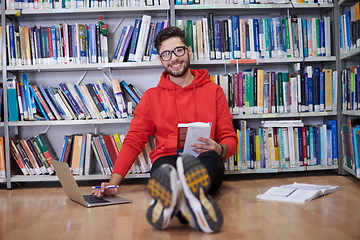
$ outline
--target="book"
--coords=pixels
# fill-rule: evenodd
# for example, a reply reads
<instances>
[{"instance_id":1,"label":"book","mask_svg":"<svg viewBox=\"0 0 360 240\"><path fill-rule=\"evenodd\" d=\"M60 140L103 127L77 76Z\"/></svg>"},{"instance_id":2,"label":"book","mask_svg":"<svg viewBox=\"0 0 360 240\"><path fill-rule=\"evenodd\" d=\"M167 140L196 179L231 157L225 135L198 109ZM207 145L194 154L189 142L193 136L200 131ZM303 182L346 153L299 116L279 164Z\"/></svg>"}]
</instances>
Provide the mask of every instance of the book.
<instances>
[{"instance_id":1,"label":"book","mask_svg":"<svg viewBox=\"0 0 360 240\"><path fill-rule=\"evenodd\" d=\"M177 150L177 154L189 154L195 156L196 158L199 154L195 153L192 149L191 144L196 143L203 143L195 139L198 137L209 138L210 138L211 126L213 125L210 123L198 122L194 122L192 123L179 123L178 126L178 131Z\"/></svg>"},{"instance_id":2,"label":"book","mask_svg":"<svg viewBox=\"0 0 360 240\"><path fill-rule=\"evenodd\" d=\"M257 199L262 200L277 201L295 203L304 203L313 200L317 198L340 190L340 187L336 186L324 185L306 184L302 183L296 183L296 182L290 185L283 185L279 187L273 187L268 190L264 193L257 196Z\"/></svg>"},{"instance_id":3,"label":"book","mask_svg":"<svg viewBox=\"0 0 360 240\"><path fill-rule=\"evenodd\" d=\"M14 79L8 79L7 82L8 103L9 121L18 121L19 119L19 110L17 97L16 86L16 80Z\"/></svg>"},{"instance_id":4,"label":"book","mask_svg":"<svg viewBox=\"0 0 360 240\"><path fill-rule=\"evenodd\" d=\"M6 173L5 158L5 150L4 141L4 137L0 137L0 178L4 178L6 177Z\"/></svg>"}]
</instances>

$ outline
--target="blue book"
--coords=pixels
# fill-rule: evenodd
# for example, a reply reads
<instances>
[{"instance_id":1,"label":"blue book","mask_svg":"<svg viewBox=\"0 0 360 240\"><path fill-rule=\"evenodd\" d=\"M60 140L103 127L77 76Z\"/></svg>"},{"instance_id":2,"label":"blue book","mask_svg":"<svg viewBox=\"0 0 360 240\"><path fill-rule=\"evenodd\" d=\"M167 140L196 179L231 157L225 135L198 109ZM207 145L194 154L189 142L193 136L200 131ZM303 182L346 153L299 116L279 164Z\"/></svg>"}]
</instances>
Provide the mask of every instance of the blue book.
<instances>
[{"instance_id":1,"label":"blue book","mask_svg":"<svg viewBox=\"0 0 360 240\"><path fill-rule=\"evenodd\" d=\"M320 53L321 56L326 56L326 53L325 48L326 50L325 41L325 32L324 19L322 18L320 18L320 44L321 48Z\"/></svg>"},{"instance_id":2,"label":"blue book","mask_svg":"<svg viewBox=\"0 0 360 240\"><path fill-rule=\"evenodd\" d=\"M89 113L93 119L96 119L96 115L95 117L90 110L91 108L86 101L78 86L79 85L74 85L74 87L80 98L87 109Z\"/></svg>"},{"instance_id":3,"label":"blue book","mask_svg":"<svg viewBox=\"0 0 360 240\"><path fill-rule=\"evenodd\" d=\"M349 52L351 50L352 42L352 31L350 11L346 11L345 14L345 19L346 31L345 35L347 40L347 44L346 48Z\"/></svg>"},{"instance_id":4,"label":"blue book","mask_svg":"<svg viewBox=\"0 0 360 240\"><path fill-rule=\"evenodd\" d=\"M303 44L303 53L304 57L308 57L308 46L307 29L307 20L304 18L301 19L302 23L302 28Z\"/></svg>"},{"instance_id":5,"label":"blue book","mask_svg":"<svg viewBox=\"0 0 360 240\"><path fill-rule=\"evenodd\" d=\"M360 178L360 155L358 150L360 147L360 126L358 125L352 128L352 141L353 149L355 150L354 153L355 171L356 176L359 178Z\"/></svg>"},{"instance_id":6,"label":"blue book","mask_svg":"<svg viewBox=\"0 0 360 240\"><path fill-rule=\"evenodd\" d=\"M355 102L356 106L355 104L354 110L360 110L360 67L357 67L357 74L355 76L355 98L356 96ZM333 92L334 94L334 89Z\"/></svg>"},{"instance_id":7,"label":"blue book","mask_svg":"<svg viewBox=\"0 0 360 240\"><path fill-rule=\"evenodd\" d=\"M85 114L81 109L78 103L72 95L69 90L66 84L67 83L59 83L59 86L61 90L64 94L74 112L78 119L80 119L80 120L85 118Z\"/></svg>"},{"instance_id":8,"label":"blue book","mask_svg":"<svg viewBox=\"0 0 360 240\"><path fill-rule=\"evenodd\" d=\"M85 157L86 141L86 136L87 138L86 134L83 134L82 136L82 140L80 156L79 174L79 175L83 175L84 173L84 167Z\"/></svg>"},{"instance_id":9,"label":"blue book","mask_svg":"<svg viewBox=\"0 0 360 240\"><path fill-rule=\"evenodd\" d=\"M255 58L260 58L260 48L259 31L259 20L257 19L252 19L253 29L254 44L254 48Z\"/></svg>"},{"instance_id":10,"label":"blue book","mask_svg":"<svg viewBox=\"0 0 360 240\"><path fill-rule=\"evenodd\" d=\"M72 47L72 58L74 63L78 63L79 62L78 59L79 58L78 53L78 49L79 47L76 42L77 40L75 39L78 39L77 28L75 24L72 24L71 27L71 37L72 35L71 39L72 45L71 43Z\"/></svg>"},{"instance_id":11,"label":"blue book","mask_svg":"<svg viewBox=\"0 0 360 240\"><path fill-rule=\"evenodd\" d=\"M120 83L123 88L129 96L133 99L136 104L137 104L141 101L140 100L131 89L127 83L126 83L123 79Z\"/></svg>"},{"instance_id":12,"label":"blue book","mask_svg":"<svg viewBox=\"0 0 360 240\"><path fill-rule=\"evenodd\" d=\"M37 59L35 49L36 51L35 43L34 38L35 40L34 31L35 28L34 27L30 27L29 30L30 45L32 58L32 63L30 64L35 65L37 64L36 59Z\"/></svg>"},{"instance_id":13,"label":"blue book","mask_svg":"<svg viewBox=\"0 0 360 240\"><path fill-rule=\"evenodd\" d=\"M90 63L96 63L98 62L97 53L97 33L95 32L97 32L96 28L97 30L96 24L89 24L89 60Z\"/></svg>"},{"instance_id":14,"label":"blue book","mask_svg":"<svg viewBox=\"0 0 360 240\"><path fill-rule=\"evenodd\" d=\"M120 37L117 45L115 51L113 58L113 61L111 62L118 62L118 58L120 53L121 53L121 48L123 45L124 40L128 27L129 26L124 26L120 35Z\"/></svg>"},{"instance_id":15,"label":"blue book","mask_svg":"<svg viewBox=\"0 0 360 240\"><path fill-rule=\"evenodd\" d=\"M102 86L105 92L106 95L107 93L107 96L111 104L111 105L117 113L118 117L121 118L122 118L120 111L118 107L115 99L114 96L110 90L107 84L106 83L102 83Z\"/></svg>"},{"instance_id":16,"label":"blue book","mask_svg":"<svg viewBox=\"0 0 360 240\"><path fill-rule=\"evenodd\" d=\"M24 89L24 93L26 105L26 108L28 112L28 118L27 120L33 120L33 115L35 111L35 104L34 100L31 95L29 88L28 78L27 74L22 74L21 80L23 84ZM24 118L26 119L25 116L24 114ZM25 109L23 109L24 111L25 113Z\"/></svg>"},{"instance_id":17,"label":"blue book","mask_svg":"<svg viewBox=\"0 0 360 240\"><path fill-rule=\"evenodd\" d=\"M251 150L250 145L250 129L246 129L246 150L245 148L246 154L246 165L247 163L246 169L250 169L251 167L251 153L250 148Z\"/></svg>"},{"instance_id":18,"label":"blue book","mask_svg":"<svg viewBox=\"0 0 360 240\"><path fill-rule=\"evenodd\" d=\"M319 91L320 103L320 111L322 112L324 111L325 101L325 89L324 82L325 74L324 72L320 72L320 81L319 83L320 87Z\"/></svg>"},{"instance_id":19,"label":"blue book","mask_svg":"<svg viewBox=\"0 0 360 240\"><path fill-rule=\"evenodd\" d=\"M271 28L269 24L269 19L262 19L260 25L260 29L259 34L262 34L263 36L264 43L263 45L264 49L261 49L261 57L267 58L271 58L272 55L271 48L270 44Z\"/></svg>"},{"instance_id":20,"label":"blue book","mask_svg":"<svg viewBox=\"0 0 360 240\"><path fill-rule=\"evenodd\" d=\"M182 0L176 0L175 3L175 5L182 5Z\"/></svg>"},{"instance_id":21,"label":"blue book","mask_svg":"<svg viewBox=\"0 0 360 240\"><path fill-rule=\"evenodd\" d=\"M313 104L313 94L314 90L313 83L312 75L313 77L312 66L308 66L307 69L307 73L308 89L308 106L309 112L313 112L314 111Z\"/></svg>"},{"instance_id":22,"label":"blue book","mask_svg":"<svg viewBox=\"0 0 360 240\"><path fill-rule=\"evenodd\" d=\"M153 43L151 50L151 58L150 56L151 61L153 61L157 59L158 58L156 58L158 54L154 44ZM159 31L161 31L163 28L163 23L161 22L157 22L155 28L155 32L154 36L156 37L158 35ZM176 5L180 5L182 4L178 4Z\"/></svg>"},{"instance_id":23,"label":"blue book","mask_svg":"<svg viewBox=\"0 0 360 240\"><path fill-rule=\"evenodd\" d=\"M40 27L35 27L34 29L35 33L34 34L36 38L36 50L35 55L36 53L37 64L43 63L42 46L41 29Z\"/></svg>"},{"instance_id":24,"label":"blue book","mask_svg":"<svg viewBox=\"0 0 360 240\"><path fill-rule=\"evenodd\" d=\"M124 45L121 52L119 62L123 62L125 59L126 55L129 50L129 45L133 35L134 30L134 26L130 26L129 31L126 37Z\"/></svg>"},{"instance_id":25,"label":"blue book","mask_svg":"<svg viewBox=\"0 0 360 240\"><path fill-rule=\"evenodd\" d=\"M339 36L340 42L339 40L340 50L344 50L344 34L343 25L344 15L340 15L339 18Z\"/></svg>"},{"instance_id":26,"label":"blue book","mask_svg":"<svg viewBox=\"0 0 360 240\"><path fill-rule=\"evenodd\" d=\"M16 84L16 80L14 79L9 79L7 80L8 106L9 117L8 120L11 121L19 121L19 110L17 97Z\"/></svg>"},{"instance_id":27,"label":"blue book","mask_svg":"<svg viewBox=\"0 0 360 240\"><path fill-rule=\"evenodd\" d=\"M215 49L215 58L219 60L222 59L222 51L221 34L221 21L219 20L214 20L214 31Z\"/></svg>"},{"instance_id":28,"label":"blue book","mask_svg":"<svg viewBox=\"0 0 360 240\"><path fill-rule=\"evenodd\" d=\"M324 124L326 124L328 129L330 129L332 134L331 135L331 140L332 150L331 148L332 156L332 164L337 165L338 163L338 145L337 128L337 122L338 121L330 119L332 120L324 120Z\"/></svg>"},{"instance_id":29,"label":"blue book","mask_svg":"<svg viewBox=\"0 0 360 240\"><path fill-rule=\"evenodd\" d=\"M51 39L53 47L53 54L55 63L57 63L58 59L58 48L57 43L56 30L55 26L51 26L51 33L52 39Z\"/></svg>"},{"instance_id":30,"label":"blue book","mask_svg":"<svg viewBox=\"0 0 360 240\"><path fill-rule=\"evenodd\" d=\"M60 155L59 160L59 162L63 162L64 160L66 149L69 139L68 135L64 135L64 140Z\"/></svg>"},{"instance_id":31,"label":"blue book","mask_svg":"<svg viewBox=\"0 0 360 240\"><path fill-rule=\"evenodd\" d=\"M63 119L65 115L66 117L66 113L65 112L56 99L53 91L53 87L49 86L47 86L45 90L52 102L55 107L56 105L56 108L60 114Z\"/></svg>"},{"instance_id":32,"label":"blue book","mask_svg":"<svg viewBox=\"0 0 360 240\"><path fill-rule=\"evenodd\" d=\"M30 94L32 98L34 98L36 103L39 108L44 119L45 120L49 120L49 119L43 107L40 102L40 101L36 95L32 87L29 87L30 91ZM36 116L34 114L34 118L36 119ZM38 120L43 120L41 119L37 119Z\"/></svg>"},{"instance_id":33,"label":"blue book","mask_svg":"<svg viewBox=\"0 0 360 240\"><path fill-rule=\"evenodd\" d=\"M276 52L276 45L275 47L276 41L275 43L276 33L276 28L274 19L268 19L269 35L270 53L270 57L273 58L276 56L275 50ZM264 18L263 22L265 20Z\"/></svg>"},{"instance_id":34,"label":"blue book","mask_svg":"<svg viewBox=\"0 0 360 240\"><path fill-rule=\"evenodd\" d=\"M307 138L305 139L303 139L302 132L302 128L300 127L296 128L298 129L297 134L298 132L298 137L297 135L298 140L298 144L299 148L298 146L299 159L300 165L304 165L305 164L304 161L304 155L302 145L303 147L303 141L307 142Z\"/></svg>"},{"instance_id":35,"label":"blue book","mask_svg":"<svg viewBox=\"0 0 360 240\"><path fill-rule=\"evenodd\" d=\"M319 165L320 164L319 157L319 128L318 126L314 126L313 132L314 136L314 149L315 153L314 155L315 159L314 163L315 165Z\"/></svg>"},{"instance_id":36,"label":"blue book","mask_svg":"<svg viewBox=\"0 0 360 240\"><path fill-rule=\"evenodd\" d=\"M315 66L313 73L312 80L313 78L313 100L314 110L315 112L319 112L320 110L320 68L316 67Z\"/></svg>"},{"instance_id":37,"label":"blue book","mask_svg":"<svg viewBox=\"0 0 360 240\"><path fill-rule=\"evenodd\" d=\"M283 41L283 36L282 32L284 32L283 29L283 27L281 17L275 17L274 21L276 21L272 24L275 24L275 31L274 35L276 39L276 46L274 46L275 50L275 51L277 54L278 58L282 58L280 57L284 56Z\"/></svg>"},{"instance_id":38,"label":"blue book","mask_svg":"<svg viewBox=\"0 0 360 240\"><path fill-rule=\"evenodd\" d=\"M135 61L135 55L138 41L139 33L141 27L142 19L135 19L133 34L132 35L131 40L129 53L128 62L132 62Z\"/></svg>"},{"instance_id":39,"label":"blue book","mask_svg":"<svg viewBox=\"0 0 360 240\"><path fill-rule=\"evenodd\" d=\"M99 136L96 138L98 138L103 151L107 162L109 167L111 171L113 167L113 163L112 161L109 153L104 140L103 136Z\"/></svg>"},{"instance_id":40,"label":"blue book","mask_svg":"<svg viewBox=\"0 0 360 240\"><path fill-rule=\"evenodd\" d=\"M15 40L15 33L14 26L10 25L8 27L9 42L10 48L10 65L12 66L16 66L16 57Z\"/></svg>"},{"instance_id":41,"label":"blue book","mask_svg":"<svg viewBox=\"0 0 360 240\"><path fill-rule=\"evenodd\" d=\"M41 85L38 86L38 87L40 91L50 108L52 112L55 116L57 120L59 120L63 119L59 112L59 110L58 110L56 105L53 102L49 96L47 92L43 86Z\"/></svg>"},{"instance_id":42,"label":"blue book","mask_svg":"<svg viewBox=\"0 0 360 240\"><path fill-rule=\"evenodd\" d=\"M240 59L240 35L239 20L239 16L231 16L232 34L232 53L233 59Z\"/></svg>"}]
</instances>

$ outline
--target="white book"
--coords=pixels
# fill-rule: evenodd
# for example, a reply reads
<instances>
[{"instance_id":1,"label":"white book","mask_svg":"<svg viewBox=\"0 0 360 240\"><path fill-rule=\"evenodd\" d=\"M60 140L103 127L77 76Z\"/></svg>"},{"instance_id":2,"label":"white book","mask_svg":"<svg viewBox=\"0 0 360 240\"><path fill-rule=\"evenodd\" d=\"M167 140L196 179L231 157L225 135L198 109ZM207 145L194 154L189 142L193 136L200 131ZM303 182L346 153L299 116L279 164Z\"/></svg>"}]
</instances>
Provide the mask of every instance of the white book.
<instances>
[{"instance_id":1,"label":"white book","mask_svg":"<svg viewBox=\"0 0 360 240\"><path fill-rule=\"evenodd\" d=\"M273 187L268 190L264 193L257 196L257 199L262 200L276 201L296 203L303 203L334 192L341 189L337 186L308 184L298 183L295 182L291 185L283 185L279 187Z\"/></svg>"},{"instance_id":2,"label":"white book","mask_svg":"<svg viewBox=\"0 0 360 240\"><path fill-rule=\"evenodd\" d=\"M289 145L289 149L290 163L290 167L298 167L299 165L299 161L296 161L295 153L294 138L294 128L292 127L288 127L288 131Z\"/></svg>"},{"instance_id":3,"label":"white book","mask_svg":"<svg viewBox=\"0 0 360 240\"><path fill-rule=\"evenodd\" d=\"M303 39L302 22L302 18L298 18L298 27L297 31L298 31L299 49L299 57L302 58L303 58L303 54L304 44Z\"/></svg>"},{"instance_id":4,"label":"white book","mask_svg":"<svg viewBox=\"0 0 360 240\"><path fill-rule=\"evenodd\" d=\"M204 51L204 60L208 60L210 59L210 55L208 33L208 27L207 18L205 17L206 18L202 18L203 28L203 35Z\"/></svg>"},{"instance_id":5,"label":"white book","mask_svg":"<svg viewBox=\"0 0 360 240\"><path fill-rule=\"evenodd\" d=\"M196 60L198 59L198 52L197 47L198 49L197 42L197 36L196 38L197 29L196 24L194 24L192 25L192 29L193 37L192 35L193 41L193 50L192 48L193 58L191 59Z\"/></svg>"},{"instance_id":6,"label":"white book","mask_svg":"<svg viewBox=\"0 0 360 240\"><path fill-rule=\"evenodd\" d=\"M96 107L89 93L85 84L84 83L80 83L78 86L79 89L85 101L85 104L89 110L93 119L102 119L102 117L100 113Z\"/></svg>"},{"instance_id":7,"label":"white book","mask_svg":"<svg viewBox=\"0 0 360 240\"><path fill-rule=\"evenodd\" d=\"M302 127L304 126L302 120L264 120L260 122L260 127Z\"/></svg>"},{"instance_id":8,"label":"white book","mask_svg":"<svg viewBox=\"0 0 360 240\"><path fill-rule=\"evenodd\" d=\"M296 113L298 110L298 84L297 79L296 77L292 77L291 79L290 77L290 94L291 98L290 107L290 113Z\"/></svg>"},{"instance_id":9,"label":"white book","mask_svg":"<svg viewBox=\"0 0 360 240\"><path fill-rule=\"evenodd\" d=\"M68 88L68 89L70 93L77 102L81 110L85 115L85 119L90 119L91 117L90 113L84 103L81 99L74 86L74 83L65 83Z\"/></svg>"},{"instance_id":10,"label":"white book","mask_svg":"<svg viewBox=\"0 0 360 240\"><path fill-rule=\"evenodd\" d=\"M91 145L92 139L92 135L93 134L89 133L87 134L86 135L85 149L84 166L84 175L89 175L91 172L93 166L92 165L92 154L93 150Z\"/></svg>"},{"instance_id":11,"label":"white book","mask_svg":"<svg viewBox=\"0 0 360 240\"><path fill-rule=\"evenodd\" d=\"M137 45L135 53L135 57L134 61L138 62L142 61L142 60L145 50L147 42L147 39L149 31L151 19L151 16L147 15L143 15L140 29L139 34Z\"/></svg>"},{"instance_id":12,"label":"white book","mask_svg":"<svg viewBox=\"0 0 360 240\"><path fill-rule=\"evenodd\" d=\"M64 116L63 114L63 118L66 120L70 120L74 119L74 118L68 109L63 101L63 100L60 95L59 92L54 92L54 96L56 100L63 110L65 114Z\"/></svg>"},{"instance_id":13,"label":"white book","mask_svg":"<svg viewBox=\"0 0 360 240\"><path fill-rule=\"evenodd\" d=\"M283 148L285 164L286 167L290 167L290 158L289 143L289 139L288 128L281 128L281 134L283 142L282 144L283 144L282 148Z\"/></svg>"},{"instance_id":14,"label":"white book","mask_svg":"<svg viewBox=\"0 0 360 240\"><path fill-rule=\"evenodd\" d=\"M249 32L250 46L250 51L247 51L247 57L251 59L255 59L256 58L254 50L254 45L255 43L254 38L253 19L248 19Z\"/></svg>"},{"instance_id":15,"label":"white book","mask_svg":"<svg viewBox=\"0 0 360 240\"><path fill-rule=\"evenodd\" d=\"M330 18L331 17L324 17L324 27L325 35L324 33L325 43L325 56L331 56L331 40L332 36L331 33L331 28L330 23L331 25Z\"/></svg>"},{"instance_id":16,"label":"white book","mask_svg":"<svg viewBox=\"0 0 360 240\"><path fill-rule=\"evenodd\" d=\"M191 145L192 144L197 143L204 144L196 139L198 138L196 137L210 138L211 126L213 125L210 123L198 122L195 122L191 123L180 123L178 124L179 136L179 141L178 146L184 146L183 149L182 154L189 154L195 156L196 158L199 154L193 151Z\"/></svg>"}]
</instances>

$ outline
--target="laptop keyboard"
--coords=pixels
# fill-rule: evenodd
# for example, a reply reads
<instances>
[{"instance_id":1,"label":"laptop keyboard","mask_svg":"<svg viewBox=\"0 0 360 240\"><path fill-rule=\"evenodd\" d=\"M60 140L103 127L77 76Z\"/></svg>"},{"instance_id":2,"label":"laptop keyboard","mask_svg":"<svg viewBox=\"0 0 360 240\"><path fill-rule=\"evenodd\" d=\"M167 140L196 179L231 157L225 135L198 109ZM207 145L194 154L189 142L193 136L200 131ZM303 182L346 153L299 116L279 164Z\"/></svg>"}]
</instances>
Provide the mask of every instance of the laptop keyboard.
<instances>
[{"instance_id":1,"label":"laptop keyboard","mask_svg":"<svg viewBox=\"0 0 360 240\"><path fill-rule=\"evenodd\" d=\"M84 198L87 203L92 203L90 204L97 203L104 203L111 202L107 200L102 198L97 197L93 195L83 195Z\"/></svg>"}]
</instances>

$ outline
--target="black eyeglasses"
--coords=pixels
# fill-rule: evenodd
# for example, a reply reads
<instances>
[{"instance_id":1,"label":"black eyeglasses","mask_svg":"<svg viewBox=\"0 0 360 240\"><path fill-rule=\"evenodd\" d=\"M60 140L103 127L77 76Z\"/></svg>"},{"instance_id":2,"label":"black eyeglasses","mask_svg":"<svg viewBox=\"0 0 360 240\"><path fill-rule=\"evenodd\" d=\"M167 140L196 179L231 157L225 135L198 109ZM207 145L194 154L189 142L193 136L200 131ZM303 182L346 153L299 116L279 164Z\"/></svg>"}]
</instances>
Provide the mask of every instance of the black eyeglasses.
<instances>
[{"instance_id":1,"label":"black eyeglasses","mask_svg":"<svg viewBox=\"0 0 360 240\"><path fill-rule=\"evenodd\" d=\"M172 55L173 52L175 56L180 57L184 55L185 53L185 49L189 49L188 48L187 46L180 46L175 48L171 51L167 50L162 52L160 55L160 58L164 61L169 61L171 59Z\"/></svg>"}]
</instances>

